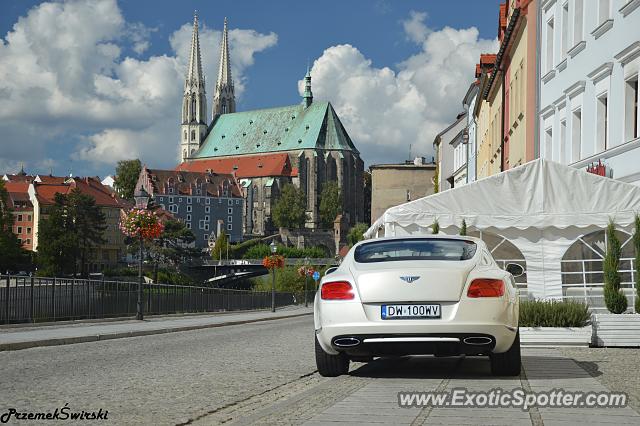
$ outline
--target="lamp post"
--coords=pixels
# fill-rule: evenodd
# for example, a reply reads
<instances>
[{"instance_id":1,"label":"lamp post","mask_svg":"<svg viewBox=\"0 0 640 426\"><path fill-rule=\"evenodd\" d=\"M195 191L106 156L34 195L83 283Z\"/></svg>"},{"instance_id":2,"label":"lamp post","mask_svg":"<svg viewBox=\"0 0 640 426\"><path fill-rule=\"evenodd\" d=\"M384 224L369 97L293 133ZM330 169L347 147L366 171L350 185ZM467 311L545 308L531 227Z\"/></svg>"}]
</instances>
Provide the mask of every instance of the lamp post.
<instances>
[{"instance_id":1,"label":"lamp post","mask_svg":"<svg viewBox=\"0 0 640 426\"><path fill-rule=\"evenodd\" d=\"M275 302L275 268L276 270L275 264L272 269L272 297L271 304L272 308L271 311L274 312L276 311ZM277 246L275 242L276 241L272 241L270 245L270 250L272 254L274 257L277 251Z\"/></svg>"},{"instance_id":2,"label":"lamp post","mask_svg":"<svg viewBox=\"0 0 640 426\"><path fill-rule=\"evenodd\" d=\"M143 279L142 271L143 263L143 237L141 232L139 238L139 266L138 277L137 300L136 320L143 320L143 310L142 299ZM150 197L143 187L135 192L134 197L137 208L146 210L147 209Z\"/></svg>"},{"instance_id":3,"label":"lamp post","mask_svg":"<svg viewBox=\"0 0 640 426\"><path fill-rule=\"evenodd\" d=\"M305 307L308 307L307 285L308 281L309 267L309 261L310 263L309 257L305 257L304 261L305 269L305 273L304 294L304 299Z\"/></svg>"}]
</instances>

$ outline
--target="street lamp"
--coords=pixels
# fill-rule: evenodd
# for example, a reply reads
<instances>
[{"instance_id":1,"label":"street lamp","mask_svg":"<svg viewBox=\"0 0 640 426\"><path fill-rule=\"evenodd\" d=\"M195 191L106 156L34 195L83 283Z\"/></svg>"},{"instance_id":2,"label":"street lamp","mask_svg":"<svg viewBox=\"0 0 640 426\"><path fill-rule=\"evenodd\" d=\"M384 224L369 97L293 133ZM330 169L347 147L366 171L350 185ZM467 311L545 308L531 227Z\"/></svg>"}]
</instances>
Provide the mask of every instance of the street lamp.
<instances>
[{"instance_id":1,"label":"street lamp","mask_svg":"<svg viewBox=\"0 0 640 426\"><path fill-rule=\"evenodd\" d=\"M304 294L304 299L305 307L308 307L307 285L309 272L309 264L310 262L309 257L305 257L304 262L305 267L304 269L305 273Z\"/></svg>"},{"instance_id":2,"label":"street lamp","mask_svg":"<svg viewBox=\"0 0 640 426\"><path fill-rule=\"evenodd\" d=\"M271 303L272 307L271 311L274 312L276 311L275 304L275 268L276 270L275 264L272 269L272 299ZM274 257L277 251L277 246L275 242L276 241L272 241L270 245L270 251Z\"/></svg>"},{"instance_id":3,"label":"street lamp","mask_svg":"<svg viewBox=\"0 0 640 426\"><path fill-rule=\"evenodd\" d=\"M138 278L137 301L137 305L136 320L143 320L143 310L142 299L143 279L142 271L143 263L143 237L141 232L139 238L139 265ZM134 193L134 198L136 203L136 207L140 209L146 210L150 199L150 196L144 188L141 188Z\"/></svg>"}]
</instances>

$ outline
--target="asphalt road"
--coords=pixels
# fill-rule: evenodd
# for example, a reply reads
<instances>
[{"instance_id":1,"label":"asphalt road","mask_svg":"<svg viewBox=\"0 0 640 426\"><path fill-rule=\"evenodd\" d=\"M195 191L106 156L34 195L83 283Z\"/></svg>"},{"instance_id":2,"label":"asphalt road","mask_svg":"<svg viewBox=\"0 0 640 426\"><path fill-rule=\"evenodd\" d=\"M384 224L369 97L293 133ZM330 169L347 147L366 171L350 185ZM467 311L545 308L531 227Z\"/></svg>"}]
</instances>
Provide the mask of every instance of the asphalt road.
<instances>
[{"instance_id":1,"label":"asphalt road","mask_svg":"<svg viewBox=\"0 0 640 426\"><path fill-rule=\"evenodd\" d=\"M12 407L19 411L49 412L68 404L73 411L108 410L111 424L142 424L165 425L188 424L341 424L349 421L355 424L521 424L526 425L592 423L640 424L635 397L629 409L597 409L443 408L399 408L397 396L400 391L446 391L461 387L477 390L524 388L538 392L555 388L602 391L609 389L634 392L631 387L616 389L616 380L608 380L616 356L637 357L638 351L620 353L594 350L524 349L523 354L524 374L519 377L499 378L491 377L488 359L484 357L449 358L409 357L394 360L380 359L368 364L352 364L350 375L332 379L320 377L314 370L312 317L295 318L192 331L52 347L43 347L0 353L0 416ZM599 357L608 361L603 366ZM636 373L627 369L627 376Z\"/></svg>"}]
</instances>

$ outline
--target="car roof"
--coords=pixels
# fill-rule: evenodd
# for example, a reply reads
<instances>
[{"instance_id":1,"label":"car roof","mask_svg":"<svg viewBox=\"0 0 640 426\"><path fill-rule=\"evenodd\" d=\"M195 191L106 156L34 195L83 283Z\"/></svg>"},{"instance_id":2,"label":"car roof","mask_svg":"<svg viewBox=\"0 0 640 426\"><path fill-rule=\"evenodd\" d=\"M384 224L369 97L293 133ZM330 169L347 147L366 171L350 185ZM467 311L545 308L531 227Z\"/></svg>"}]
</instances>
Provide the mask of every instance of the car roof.
<instances>
[{"instance_id":1,"label":"car roof","mask_svg":"<svg viewBox=\"0 0 640 426\"><path fill-rule=\"evenodd\" d=\"M436 234L425 234L423 235L415 235L401 236L383 237L377 238L360 241L358 244L362 244L370 242L379 241L405 240L418 239L440 239L461 240L472 241L476 243L481 243L482 240L476 237L468 236Z\"/></svg>"}]
</instances>

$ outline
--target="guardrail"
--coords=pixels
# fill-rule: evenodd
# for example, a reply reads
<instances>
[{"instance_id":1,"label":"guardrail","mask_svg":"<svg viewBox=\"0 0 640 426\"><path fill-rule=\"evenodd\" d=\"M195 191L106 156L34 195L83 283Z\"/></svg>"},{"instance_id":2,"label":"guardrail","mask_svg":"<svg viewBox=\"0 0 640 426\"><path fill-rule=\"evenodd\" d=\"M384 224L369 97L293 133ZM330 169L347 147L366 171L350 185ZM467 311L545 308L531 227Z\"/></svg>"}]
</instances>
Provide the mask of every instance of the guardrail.
<instances>
[{"instance_id":1,"label":"guardrail","mask_svg":"<svg viewBox=\"0 0 640 426\"><path fill-rule=\"evenodd\" d=\"M61 278L49 278L0 275L0 324L135 316L138 282L130 282ZM143 288L144 314L148 315L263 309L271 307L271 293L218 288L144 283ZM295 301L294 293L276 292L276 306L293 305Z\"/></svg>"},{"instance_id":2,"label":"guardrail","mask_svg":"<svg viewBox=\"0 0 640 426\"><path fill-rule=\"evenodd\" d=\"M262 265L263 259L228 259L219 260L207 259L203 261L202 265L213 266L224 266L247 265ZM334 265L338 262L333 258L310 258L308 261L310 265ZM288 265L304 265L306 259L302 258L286 258L284 262Z\"/></svg>"}]
</instances>

